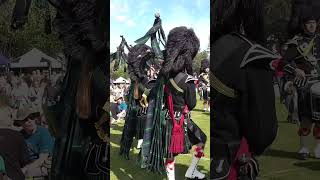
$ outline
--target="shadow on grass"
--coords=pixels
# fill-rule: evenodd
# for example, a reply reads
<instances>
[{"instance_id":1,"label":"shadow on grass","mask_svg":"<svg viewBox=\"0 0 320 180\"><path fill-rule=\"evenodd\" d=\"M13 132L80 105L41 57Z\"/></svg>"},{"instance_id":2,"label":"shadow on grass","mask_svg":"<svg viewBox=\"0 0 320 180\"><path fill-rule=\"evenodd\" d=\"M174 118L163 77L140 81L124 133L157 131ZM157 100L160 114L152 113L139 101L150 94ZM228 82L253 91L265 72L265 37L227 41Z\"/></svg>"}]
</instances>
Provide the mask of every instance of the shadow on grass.
<instances>
[{"instance_id":1,"label":"shadow on grass","mask_svg":"<svg viewBox=\"0 0 320 180\"><path fill-rule=\"evenodd\" d=\"M202 115L205 115L210 116L210 112L209 111L205 111L201 109L196 109L196 108L191 111L193 112L201 112ZM191 117L192 119L192 114Z\"/></svg>"},{"instance_id":2,"label":"shadow on grass","mask_svg":"<svg viewBox=\"0 0 320 180\"><path fill-rule=\"evenodd\" d=\"M191 110L193 111L205 113L205 111L202 109L198 109L195 108ZM207 110L206 112L209 113Z\"/></svg>"},{"instance_id":3,"label":"shadow on grass","mask_svg":"<svg viewBox=\"0 0 320 180\"><path fill-rule=\"evenodd\" d=\"M294 163L295 166L306 168L314 171L319 171L320 169L320 161L312 161L310 162L304 162Z\"/></svg>"},{"instance_id":4,"label":"shadow on grass","mask_svg":"<svg viewBox=\"0 0 320 180\"><path fill-rule=\"evenodd\" d=\"M282 121L278 121L278 123L283 124L289 124L294 125L298 123L289 122L286 120L280 120Z\"/></svg>"},{"instance_id":5,"label":"shadow on grass","mask_svg":"<svg viewBox=\"0 0 320 180\"><path fill-rule=\"evenodd\" d=\"M122 135L122 133L120 134L111 134L111 138L110 139L111 143L116 144L118 146L120 146L120 142ZM122 132L123 129L123 126L118 126L118 127L111 129L114 131L118 131ZM138 140L134 138L133 140L132 147L132 148L137 146Z\"/></svg>"},{"instance_id":6,"label":"shadow on grass","mask_svg":"<svg viewBox=\"0 0 320 180\"><path fill-rule=\"evenodd\" d=\"M264 154L264 156L269 156L281 158L296 159L298 159L298 154L295 152L291 152L280 150L274 149L271 149L267 150Z\"/></svg>"},{"instance_id":7,"label":"shadow on grass","mask_svg":"<svg viewBox=\"0 0 320 180\"><path fill-rule=\"evenodd\" d=\"M119 155L120 147L119 149L120 144L121 134L111 134L111 139L112 144L110 153L111 157L111 163L110 161L111 171L116 178L117 179L146 179L161 180L166 178L166 174L162 174L150 172L148 170L140 168L137 162L138 154L139 150L135 148L137 144L137 140L133 139L132 149L129 155L130 160L127 160L122 156ZM191 161L191 156L188 164L179 164L179 159L177 162L175 168L176 179L184 179L184 176L189 164ZM198 170L204 173L209 177L209 173L203 165L198 166ZM119 126L114 126L111 130L122 131L124 125L120 124Z\"/></svg>"},{"instance_id":8,"label":"shadow on grass","mask_svg":"<svg viewBox=\"0 0 320 180\"><path fill-rule=\"evenodd\" d=\"M116 147L112 146L111 149L111 171L117 179L146 179L161 180L166 178L166 174L153 173L145 169L141 169L138 164L137 161L138 154L133 151L131 150L130 154L130 158L131 159L127 160L123 157L119 155L119 147ZM188 165L183 164L179 164L179 162L177 162L175 166L175 173L176 179L184 179L184 177L185 173L188 168ZM200 165L199 167L198 165L198 170L204 173L208 176L209 172L205 170L204 166ZM190 158L190 162L191 164L191 160ZM119 138L118 136L117 139Z\"/></svg>"},{"instance_id":9,"label":"shadow on grass","mask_svg":"<svg viewBox=\"0 0 320 180\"><path fill-rule=\"evenodd\" d=\"M119 125L120 124L112 124L111 129L113 130L122 132L123 130L123 124Z\"/></svg>"},{"instance_id":10,"label":"shadow on grass","mask_svg":"<svg viewBox=\"0 0 320 180\"><path fill-rule=\"evenodd\" d=\"M116 144L118 146L120 146L120 142L122 134L111 134L111 138L110 139L111 143Z\"/></svg>"}]
</instances>

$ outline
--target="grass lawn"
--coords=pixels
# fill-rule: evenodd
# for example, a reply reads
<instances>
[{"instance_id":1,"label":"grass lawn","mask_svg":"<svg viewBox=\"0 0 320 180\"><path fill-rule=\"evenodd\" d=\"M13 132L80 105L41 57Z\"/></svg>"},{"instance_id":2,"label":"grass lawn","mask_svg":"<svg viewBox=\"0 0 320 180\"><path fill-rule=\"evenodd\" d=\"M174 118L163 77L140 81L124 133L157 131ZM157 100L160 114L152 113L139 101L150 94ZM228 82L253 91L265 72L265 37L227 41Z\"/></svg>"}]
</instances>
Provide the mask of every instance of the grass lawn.
<instances>
[{"instance_id":1,"label":"grass lawn","mask_svg":"<svg viewBox=\"0 0 320 180\"><path fill-rule=\"evenodd\" d=\"M277 101L277 113L279 124L279 128L277 137L275 141L268 151L266 151L265 155L259 158L261 172L260 177L261 180L320 180L320 160L315 159L311 158L305 161L299 160L297 158L297 153L296 153L299 149L299 138L297 134L298 126L299 125L287 123L286 116L287 118L287 112L285 107ZM314 141L311 135L310 137L310 151L313 152L314 146Z\"/></svg>"},{"instance_id":2,"label":"grass lawn","mask_svg":"<svg viewBox=\"0 0 320 180\"><path fill-rule=\"evenodd\" d=\"M277 138L271 147L267 150L263 156L259 157L260 167L260 180L320 180L320 161L311 157L307 161L297 160L297 152L299 148L299 138L297 134L298 126L299 125L287 123L286 119L287 115L286 107L278 102L277 103L277 113L279 124L278 122L279 128ZM118 155L119 151L119 143L123 127L123 123L121 123L111 129L111 140L112 144L111 153L111 179L114 180L119 179L123 180L130 179L144 179L161 180L166 179L166 175L160 175L140 170L136 163L136 159L138 152L134 147L130 155L131 159L127 161ZM202 102L198 101L197 106L192 113L192 118L204 131L207 134L208 138L207 142L210 142L209 136L210 134L209 113L205 113L201 111L202 107ZM179 155L176 161L176 180L184 179L184 174L191 160L191 154L186 155ZM207 144L205 151L205 158L200 161L199 166L200 171L205 172L209 177L209 166L210 148ZM310 151L313 153L314 141L311 135L310 138ZM136 146L136 140L133 145Z\"/></svg>"},{"instance_id":3,"label":"grass lawn","mask_svg":"<svg viewBox=\"0 0 320 180\"><path fill-rule=\"evenodd\" d=\"M111 153L110 151L111 159L111 180L115 180L140 179L161 180L166 179L166 175L161 175L149 172L145 170L141 169L137 166L136 161L137 155L139 151L135 148L137 144L137 141L134 141L133 146L134 147L130 154L130 160L125 160L123 157L119 156L119 144L121 137L123 127L124 123L122 122L111 128ZM196 108L192 112L192 118L199 127L204 131L207 136L207 143L211 142L210 141L210 116L208 112L202 112L202 101L198 100ZM193 151L190 151L190 154L183 155L179 155L176 160L176 180L184 179L184 175L191 161ZM210 157L210 146L208 143L205 149L205 157L201 159L198 165L198 169L209 177Z\"/></svg>"}]
</instances>

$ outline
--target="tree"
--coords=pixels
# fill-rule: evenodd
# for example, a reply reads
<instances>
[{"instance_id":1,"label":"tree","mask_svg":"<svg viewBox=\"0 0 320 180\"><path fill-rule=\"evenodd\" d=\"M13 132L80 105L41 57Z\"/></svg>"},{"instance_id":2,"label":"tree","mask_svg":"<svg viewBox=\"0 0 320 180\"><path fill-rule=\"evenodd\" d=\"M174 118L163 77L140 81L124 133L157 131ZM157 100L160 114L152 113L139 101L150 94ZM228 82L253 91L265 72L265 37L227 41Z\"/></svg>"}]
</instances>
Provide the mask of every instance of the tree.
<instances>
[{"instance_id":1,"label":"tree","mask_svg":"<svg viewBox=\"0 0 320 180\"><path fill-rule=\"evenodd\" d=\"M63 46L62 42L58 38L57 33L46 34L44 28L44 18L38 18L40 17L44 17L45 11L41 8L35 5L37 1L32 1L32 3L27 23L22 30L11 31L10 27L11 19L15 1L5 1L0 7L0 54L2 54L9 58L17 57L27 52L33 48L37 48L49 55L55 57L63 50ZM52 16L56 12L52 11ZM53 10L53 8L50 9Z\"/></svg>"},{"instance_id":2,"label":"tree","mask_svg":"<svg viewBox=\"0 0 320 180\"><path fill-rule=\"evenodd\" d=\"M266 0L265 3L264 9L265 25L265 31L267 36L271 35L275 35L279 38L286 38L287 36L288 24L290 19L291 9L291 1L293 0L280 0L282 1L276 0Z\"/></svg>"},{"instance_id":3,"label":"tree","mask_svg":"<svg viewBox=\"0 0 320 180\"><path fill-rule=\"evenodd\" d=\"M204 50L204 51L198 53L195 58L193 64L193 71L197 73L198 75L200 70L201 65L201 61L205 59L208 59L208 55L207 51Z\"/></svg>"},{"instance_id":4,"label":"tree","mask_svg":"<svg viewBox=\"0 0 320 180\"><path fill-rule=\"evenodd\" d=\"M114 60L111 64L110 62L110 76L112 79L116 79L120 77L122 77L126 79L130 78L129 77L128 72L124 72L124 69L122 68L120 68L116 71L113 70L113 67L115 62Z\"/></svg>"}]
</instances>

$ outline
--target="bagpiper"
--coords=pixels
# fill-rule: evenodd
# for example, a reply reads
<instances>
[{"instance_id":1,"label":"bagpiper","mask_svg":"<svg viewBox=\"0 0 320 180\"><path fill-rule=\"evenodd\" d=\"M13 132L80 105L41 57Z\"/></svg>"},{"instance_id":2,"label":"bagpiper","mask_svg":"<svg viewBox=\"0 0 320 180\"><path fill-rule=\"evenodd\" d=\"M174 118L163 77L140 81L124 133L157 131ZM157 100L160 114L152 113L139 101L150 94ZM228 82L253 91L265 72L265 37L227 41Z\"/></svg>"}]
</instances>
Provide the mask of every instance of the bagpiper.
<instances>
[{"instance_id":1,"label":"bagpiper","mask_svg":"<svg viewBox=\"0 0 320 180\"><path fill-rule=\"evenodd\" d=\"M210 113L210 88L209 73L209 69L210 63L208 59L205 59L201 61L201 65L200 70L199 80L198 82L201 87L203 100L204 111L207 111L207 109Z\"/></svg>"},{"instance_id":2,"label":"bagpiper","mask_svg":"<svg viewBox=\"0 0 320 180\"><path fill-rule=\"evenodd\" d=\"M144 133L144 140L140 154L141 158L141 167L156 172L166 172L169 180L175 180L175 157L179 154L188 153L194 144L195 146L195 151L192 157L192 161L184 176L188 179L204 179L206 175L197 170L197 165L200 159L204 156L203 152L207 137L204 133L191 119L190 113L196 105L196 78L192 76L193 72L192 63L199 49L199 41L193 30L185 27L176 27L169 32L168 38L165 51L165 60L160 72L156 85L151 91L148 97L149 108L148 106L146 127Z\"/></svg>"},{"instance_id":3,"label":"bagpiper","mask_svg":"<svg viewBox=\"0 0 320 180\"><path fill-rule=\"evenodd\" d=\"M277 133L277 122L275 104L275 99L273 81L273 70L278 68L275 64L281 57L259 44L265 43L264 35L263 18L262 12L263 4L262 0L227 1L223 0L215 0L212 4L212 21L213 25L212 44L213 57L210 67L210 84L212 87L211 95L215 102L212 107L211 116L213 118L211 122L211 173L210 178L216 180L255 180L259 172L259 164L255 157L260 155L271 145L275 138Z\"/></svg>"},{"instance_id":4,"label":"bagpiper","mask_svg":"<svg viewBox=\"0 0 320 180\"><path fill-rule=\"evenodd\" d=\"M298 114L300 123L300 127L298 133L300 140L299 158L303 160L307 159L309 157L310 153L308 146L307 147L308 136L313 129L313 135L316 141L316 146L314 150L314 155L316 158L320 158L320 108L317 103L320 99L318 99L320 91L320 70L319 66L320 52L320 38L317 32L317 23L318 19L314 16L311 9L306 8L300 17L300 22L302 29L302 33L298 34L288 42L288 49L285 54L284 58L291 66L302 70L303 80L299 79L295 76L292 76L291 80L287 84L292 84L297 89L298 97ZM314 125L312 130L313 123Z\"/></svg>"},{"instance_id":5,"label":"bagpiper","mask_svg":"<svg viewBox=\"0 0 320 180\"><path fill-rule=\"evenodd\" d=\"M128 55L128 65L129 75L131 80L131 84L129 89L129 93L127 99L129 105L125 119L125 123L124 128L121 139L120 146L120 155L122 155L127 159L129 159L129 154L133 141L134 136L138 141L137 149L140 149L142 144L146 118L148 105L146 98L149 94L149 91L154 87L157 76L157 73L161 65L154 57L155 55L150 47L144 44L140 45L136 45L132 47Z\"/></svg>"}]
</instances>

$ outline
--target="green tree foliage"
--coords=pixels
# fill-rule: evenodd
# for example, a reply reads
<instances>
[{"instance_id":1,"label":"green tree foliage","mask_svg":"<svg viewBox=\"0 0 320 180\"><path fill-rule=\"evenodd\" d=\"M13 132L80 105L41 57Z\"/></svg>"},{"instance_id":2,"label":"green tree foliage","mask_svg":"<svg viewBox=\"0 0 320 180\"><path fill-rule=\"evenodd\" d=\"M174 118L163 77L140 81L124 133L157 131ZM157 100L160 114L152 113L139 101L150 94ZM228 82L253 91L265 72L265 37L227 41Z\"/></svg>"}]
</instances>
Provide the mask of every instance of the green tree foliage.
<instances>
[{"instance_id":1,"label":"green tree foliage","mask_svg":"<svg viewBox=\"0 0 320 180\"><path fill-rule=\"evenodd\" d=\"M62 52L63 46L62 42L58 39L58 35L54 31L50 34L46 34L44 30L44 22L45 12L41 6L36 6L38 1L33 1L31 7L29 11L28 21L22 30L12 31L10 28L12 13L14 6L15 1L7 1L0 6L0 53L10 58L14 58L20 56L33 48L37 48L49 55L55 58L59 52ZM54 8L51 7L51 18L53 18L55 14Z\"/></svg>"},{"instance_id":2,"label":"green tree foliage","mask_svg":"<svg viewBox=\"0 0 320 180\"><path fill-rule=\"evenodd\" d=\"M110 75L111 79L115 80L116 79L120 77L122 77L126 79L130 78L129 77L128 72L124 72L124 68L123 67L118 69L119 70L115 71L113 70L114 62L114 60L111 64L110 62Z\"/></svg>"},{"instance_id":3,"label":"green tree foliage","mask_svg":"<svg viewBox=\"0 0 320 180\"><path fill-rule=\"evenodd\" d=\"M202 51L197 54L193 62L193 71L199 74L201 63L202 60L207 59L208 59L208 53L206 51ZM114 64L114 60L111 64L110 62L110 75L111 79L116 79L120 77L129 78L128 72L124 72L124 70L123 68L119 68L118 71L114 71L113 68Z\"/></svg>"},{"instance_id":4,"label":"green tree foliage","mask_svg":"<svg viewBox=\"0 0 320 180\"><path fill-rule=\"evenodd\" d=\"M201 61L205 59L206 59L210 58L208 57L208 53L205 51L201 51L203 52L199 52L196 56L193 62L193 71L197 73L198 74L199 74L201 65Z\"/></svg>"},{"instance_id":5,"label":"green tree foliage","mask_svg":"<svg viewBox=\"0 0 320 180\"><path fill-rule=\"evenodd\" d=\"M285 36L287 35L287 31L288 23L290 19L291 11L291 4L292 0L266 0L265 3L264 9L265 25L265 29L266 35L269 35L274 34L278 36Z\"/></svg>"}]
</instances>

